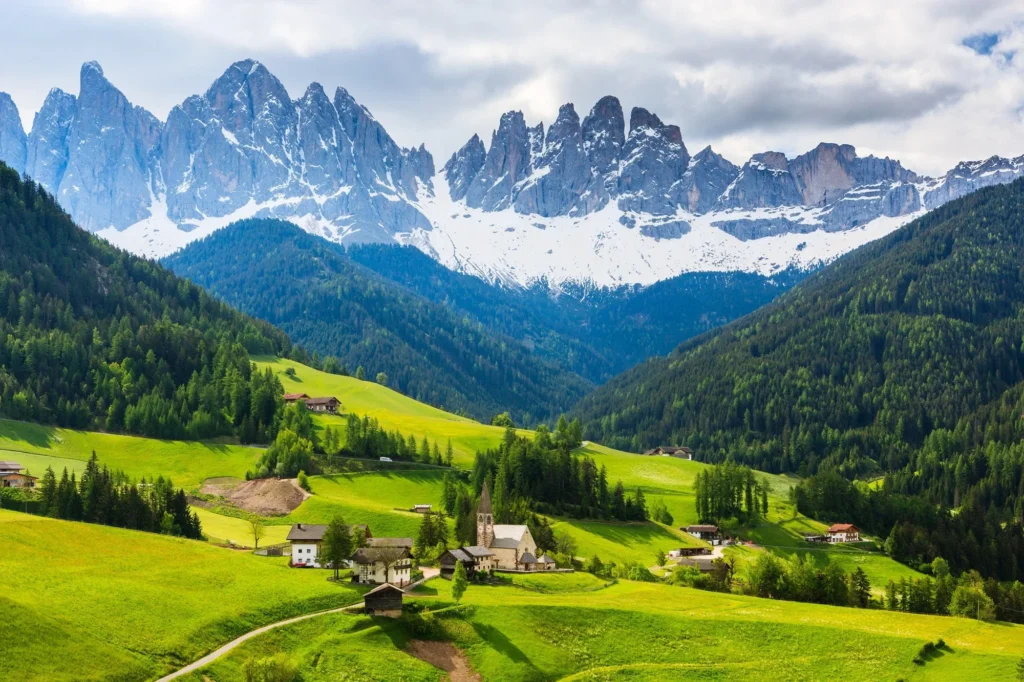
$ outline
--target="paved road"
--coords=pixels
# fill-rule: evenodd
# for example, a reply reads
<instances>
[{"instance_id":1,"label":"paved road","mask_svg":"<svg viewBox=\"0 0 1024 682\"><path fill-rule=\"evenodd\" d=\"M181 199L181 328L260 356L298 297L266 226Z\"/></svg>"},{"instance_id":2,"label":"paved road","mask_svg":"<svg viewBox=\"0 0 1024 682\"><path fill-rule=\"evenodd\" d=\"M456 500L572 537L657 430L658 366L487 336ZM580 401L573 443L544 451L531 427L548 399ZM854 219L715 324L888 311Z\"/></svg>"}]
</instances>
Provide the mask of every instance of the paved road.
<instances>
[{"instance_id":1,"label":"paved road","mask_svg":"<svg viewBox=\"0 0 1024 682\"><path fill-rule=\"evenodd\" d=\"M175 672L161 678L156 682L168 682L196 671L202 668L223 656L244 642L271 630L316 617L342 612L362 604L361 600L355 603L329 610L299 616L266 625L249 632L224 645L211 653ZM407 586L406 590L412 589L426 581L439 575L441 569L437 568L423 567L424 578Z\"/></svg>"}]
</instances>

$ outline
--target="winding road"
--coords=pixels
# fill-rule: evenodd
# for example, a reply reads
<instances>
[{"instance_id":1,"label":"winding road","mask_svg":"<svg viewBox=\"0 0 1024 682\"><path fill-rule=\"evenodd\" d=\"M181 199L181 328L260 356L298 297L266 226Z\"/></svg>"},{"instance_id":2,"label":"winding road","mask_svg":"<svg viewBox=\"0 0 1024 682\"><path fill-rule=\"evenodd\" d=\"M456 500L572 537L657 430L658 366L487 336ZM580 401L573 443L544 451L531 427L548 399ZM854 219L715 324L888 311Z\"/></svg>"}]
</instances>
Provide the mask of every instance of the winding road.
<instances>
[{"instance_id":1,"label":"winding road","mask_svg":"<svg viewBox=\"0 0 1024 682\"><path fill-rule=\"evenodd\" d=\"M212 663L248 640L275 629L313 618L342 612L363 605L361 600L348 605L328 610L298 616L269 624L250 631L240 636L194 662L176 671L158 679L156 682L169 682L196 671ZM439 568L423 568L424 578L403 588L406 591L413 589L426 581L439 575Z\"/></svg>"}]
</instances>

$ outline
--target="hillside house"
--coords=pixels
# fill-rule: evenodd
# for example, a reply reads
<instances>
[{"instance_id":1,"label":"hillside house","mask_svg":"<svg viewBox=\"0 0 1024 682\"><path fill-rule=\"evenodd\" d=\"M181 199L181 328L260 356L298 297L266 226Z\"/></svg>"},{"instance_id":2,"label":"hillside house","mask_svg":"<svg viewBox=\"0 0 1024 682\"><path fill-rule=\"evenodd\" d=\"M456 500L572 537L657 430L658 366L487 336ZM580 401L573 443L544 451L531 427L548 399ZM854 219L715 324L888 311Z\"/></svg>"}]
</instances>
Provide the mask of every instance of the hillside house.
<instances>
[{"instance_id":1,"label":"hillside house","mask_svg":"<svg viewBox=\"0 0 1024 682\"><path fill-rule=\"evenodd\" d=\"M693 453L691 449L687 447L660 446L646 451L642 454L649 456L668 456L691 460Z\"/></svg>"},{"instance_id":2,"label":"hillside house","mask_svg":"<svg viewBox=\"0 0 1024 682\"><path fill-rule=\"evenodd\" d=\"M472 576L477 572L489 572L493 567L494 553L485 547L479 546L471 546L448 550L439 558L441 578L452 579L457 564L462 563L468 576Z\"/></svg>"},{"instance_id":3,"label":"hillside house","mask_svg":"<svg viewBox=\"0 0 1024 682\"><path fill-rule=\"evenodd\" d=\"M683 547L675 549L669 551L668 556L670 558L678 559L685 557L709 555L711 551L705 547Z\"/></svg>"},{"instance_id":4,"label":"hillside house","mask_svg":"<svg viewBox=\"0 0 1024 682\"><path fill-rule=\"evenodd\" d=\"M852 524L834 524L827 529L826 534L829 543L860 542L859 532L859 528Z\"/></svg>"},{"instance_id":5,"label":"hillside house","mask_svg":"<svg viewBox=\"0 0 1024 682\"><path fill-rule=\"evenodd\" d=\"M523 558L528 555L535 560L537 549L536 543L527 525L516 525L494 524L492 508L486 481L482 490L477 512L477 544L494 553L493 563L496 570L536 570L535 565L529 569L523 563Z\"/></svg>"},{"instance_id":6,"label":"hillside house","mask_svg":"<svg viewBox=\"0 0 1024 682\"><path fill-rule=\"evenodd\" d=\"M413 512L424 514L432 512L432 504L416 504L413 508Z\"/></svg>"},{"instance_id":7,"label":"hillside house","mask_svg":"<svg viewBox=\"0 0 1024 682\"><path fill-rule=\"evenodd\" d=\"M11 488L21 488L28 489L35 488L37 477L32 476L20 473L8 473L4 474L0 474L0 487Z\"/></svg>"},{"instance_id":8,"label":"hillside house","mask_svg":"<svg viewBox=\"0 0 1024 682\"><path fill-rule=\"evenodd\" d=\"M283 399L286 404L289 404L300 401L305 401L309 399L308 395L304 393L284 393Z\"/></svg>"},{"instance_id":9,"label":"hillside house","mask_svg":"<svg viewBox=\"0 0 1024 682\"><path fill-rule=\"evenodd\" d=\"M11 461L0 461L0 475L18 473L24 468L17 462Z\"/></svg>"},{"instance_id":10,"label":"hillside house","mask_svg":"<svg viewBox=\"0 0 1024 682\"><path fill-rule=\"evenodd\" d=\"M310 411L320 413L337 414L341 406L341 402L334 396L330 397L307 398L305 401L306 406Z\"/></svg>"},{"instance_id":11,"label":"hillside house","mask_svg":"<svg viewBox=\"0 0 1024 682\"><path fill-rule=\"evenodd\" d=\"M371 615L395 618L399 617L402 611L404 591L395 585L385 583L371 590L364 595L364 610Z\"/></svg>"},{"instance_id":12,"label":"hillside house","mask_svg":"<svg viewBox=\"0 0 1024 682\"><path fill-rule=\"evenodd\" d=\"M411 554L409 549L405 547L385 546L359 548L352 557L353 571L353 582L365 584L381 584L390 583L399 587L409 584L411 576Z\"/></svg>"},{"instance_id":13,"label":"hillside house","mask_svg":"<svg viewBox=\"0 0 1024 682\"><path fill-rule=\"evenodd\" d=\"M706 541L713 545L719 545L722 540L718 526L713 525L700 524L696 525L686 526L685 531L692 536Z\"/></svg>"},{"instance_id":14,"label":"hillside house","mask_svg":"<svg viewBox=\"0 0 1024 682\"><path fill-rule=\"evenodd\" d=\"M291 545L291 567L306 567L321 568L319 561L319 551L327 526L323 524L308 524L300 523L292 526L286 538ZM363 524L354 524L349 527L351 532L362 531L368 542L372 542L372 535L367 525Z\"/></svg>"}]
</instances>

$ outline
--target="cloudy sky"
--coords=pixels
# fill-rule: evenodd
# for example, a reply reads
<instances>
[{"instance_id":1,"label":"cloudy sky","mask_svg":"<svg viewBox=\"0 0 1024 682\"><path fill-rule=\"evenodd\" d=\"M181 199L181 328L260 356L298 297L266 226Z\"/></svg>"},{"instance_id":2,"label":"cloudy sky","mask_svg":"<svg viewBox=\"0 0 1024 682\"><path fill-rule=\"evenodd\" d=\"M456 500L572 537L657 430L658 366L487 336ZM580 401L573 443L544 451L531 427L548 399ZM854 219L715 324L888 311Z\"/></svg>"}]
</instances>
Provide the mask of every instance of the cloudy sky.
<instances>
[{"instance_id":1,"label":"cloudy sky","mask_svg":"<svg viewBox=\"0 0 1024 682\"><path fill-rule=\"evenodd\" d=\"M552 121L560 103L572 101L582 117L602 94L617 94L626 109L642 105L680 128L692 154L708 144L738 163L767 148L797 155L821 141L853 143L860 153L895 156L916 171L937 175L963 159L1024 154L1024 4L1017 0L753 0L612 2L580 0L345 2L326 0L5 0L4 60L0 64L0 90L11 93L28 127L50 86L77 92L80 63L99 60L108 78L134 102L164 119L172 106L205 89L231 62L250 57L263 61L297 98L313 80L330 90L342 84L380 120L403 147L425 142L439 165L475 131L487 141L502 111L521 108L529 122Z\"/></svg>"}]
</instances>

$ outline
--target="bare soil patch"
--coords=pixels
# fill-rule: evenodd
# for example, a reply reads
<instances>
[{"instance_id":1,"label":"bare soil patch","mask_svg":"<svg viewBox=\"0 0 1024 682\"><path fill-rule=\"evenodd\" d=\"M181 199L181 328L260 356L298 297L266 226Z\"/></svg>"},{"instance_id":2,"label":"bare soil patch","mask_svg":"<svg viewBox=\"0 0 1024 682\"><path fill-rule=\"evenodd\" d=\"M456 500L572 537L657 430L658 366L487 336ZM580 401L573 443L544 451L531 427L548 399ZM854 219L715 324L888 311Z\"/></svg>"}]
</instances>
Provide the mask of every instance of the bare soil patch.
<instances>
[{"instance_id":1,"label":"bare soil patch","mask_svg":"<svg viewBox=\"0 0 1024 682\"><path fill-rule=\"evenodd\" d=\"M229 504L244 510L261 515L285 515L291 512L309 497L309 493L300 488L296 479L260 479L248 481L240 481L236 479L210 479L203 484L202 493L220 497Z\"/></svg>"},{"instance_id":2,"label":"bare soil patch","mask_svg":"<svg viewBox=\"0 0 1024 682\"><path fill-rule=\"evenodd\" d=\"M450 680L454 682L482 682L481 676L472 669L463 651L459 649L449 642L414 640L409 642L407 650L411 655L434 666L447 672Z\"/></svg>"}]
</instances>

